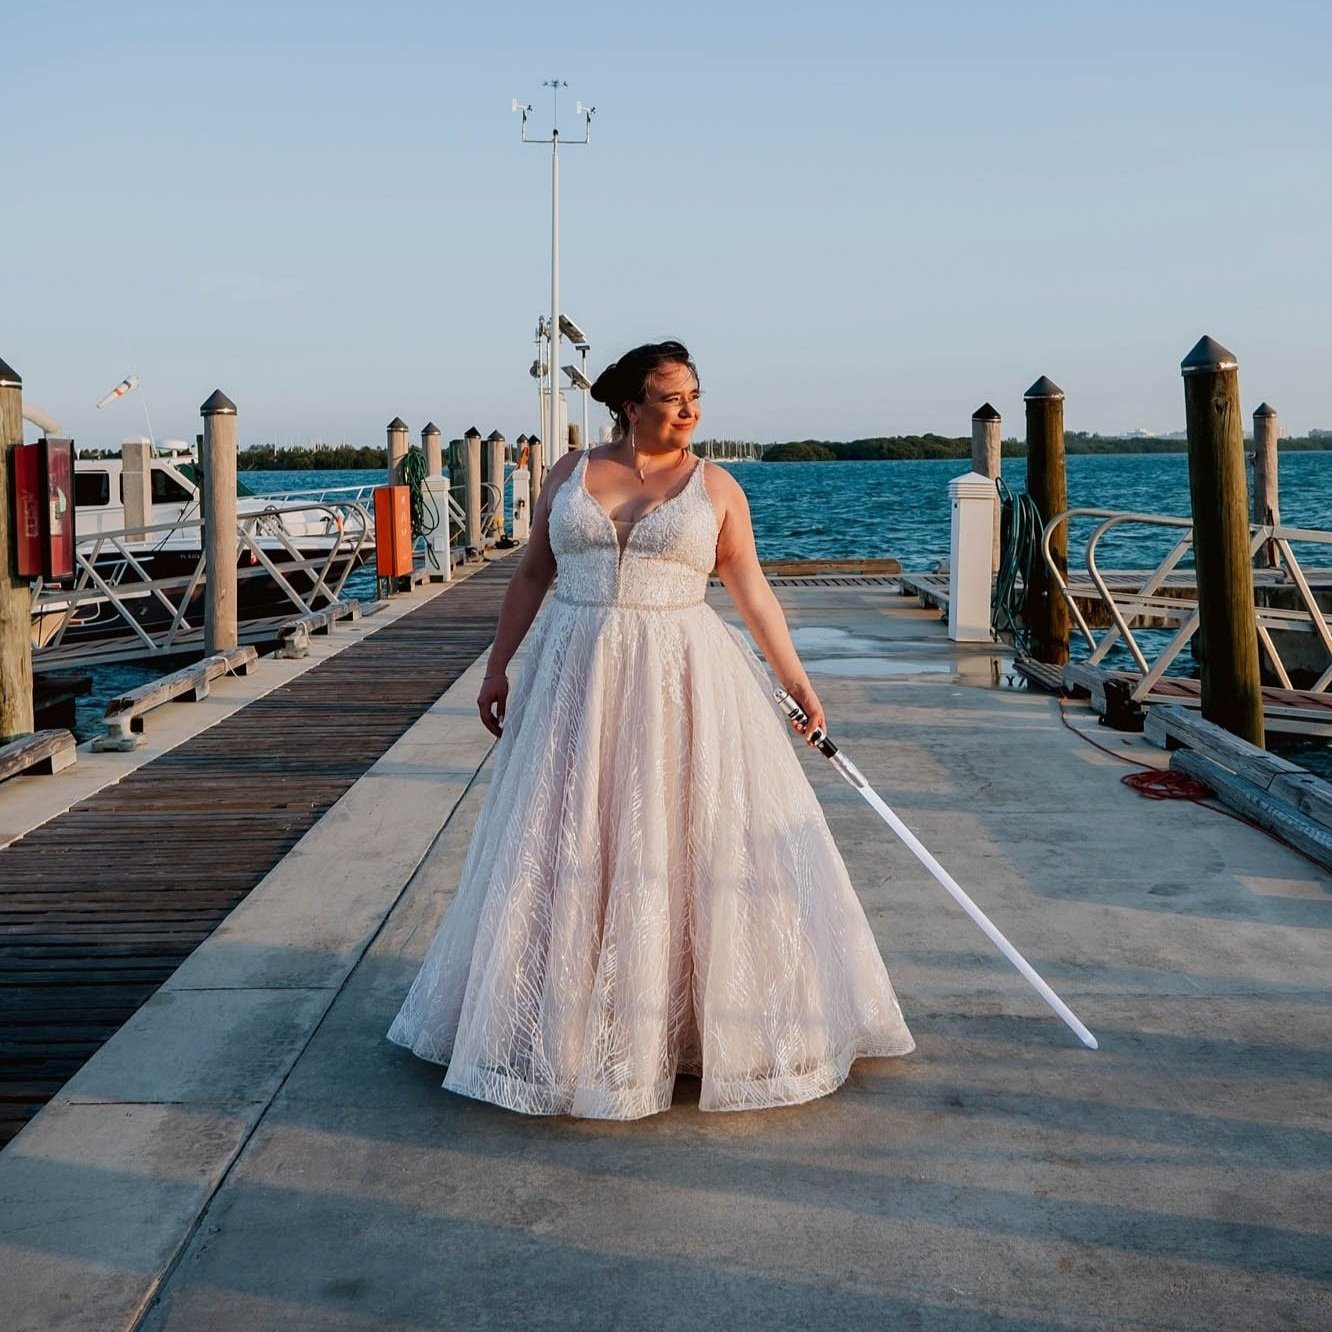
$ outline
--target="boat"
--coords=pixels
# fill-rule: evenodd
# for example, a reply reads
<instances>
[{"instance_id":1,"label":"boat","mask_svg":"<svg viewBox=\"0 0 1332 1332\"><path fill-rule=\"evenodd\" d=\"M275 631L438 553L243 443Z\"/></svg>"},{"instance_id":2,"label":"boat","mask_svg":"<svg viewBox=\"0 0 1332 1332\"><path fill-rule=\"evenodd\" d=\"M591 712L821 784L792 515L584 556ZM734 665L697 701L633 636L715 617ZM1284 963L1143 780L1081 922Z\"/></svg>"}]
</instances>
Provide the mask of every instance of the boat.
<instances>
[{"instance_id":1,"label":"boat","mask_svg":"<svg viewBox=\"0 0 1332 1332\"><path fill-rule=\"evenodd\" d=\"M196 453L183 441L168 441L154 448L146 438L123 440L120 456L75 458L74 479L76 567L73 581L33 585L33 644L38 657L70 654L109 639L125 638L127 654L141 644L145 655L156 655L163 632L187 642L191 627L202 623L204 597L202 475ZM365 488L259 495L238 481L238 616L242 621L296 614L336 598L348 576L374 549L372 508ZM143 520L126 514L126 445L136 449L135 468L148 471Z\"/></svg>"}]
</instances>

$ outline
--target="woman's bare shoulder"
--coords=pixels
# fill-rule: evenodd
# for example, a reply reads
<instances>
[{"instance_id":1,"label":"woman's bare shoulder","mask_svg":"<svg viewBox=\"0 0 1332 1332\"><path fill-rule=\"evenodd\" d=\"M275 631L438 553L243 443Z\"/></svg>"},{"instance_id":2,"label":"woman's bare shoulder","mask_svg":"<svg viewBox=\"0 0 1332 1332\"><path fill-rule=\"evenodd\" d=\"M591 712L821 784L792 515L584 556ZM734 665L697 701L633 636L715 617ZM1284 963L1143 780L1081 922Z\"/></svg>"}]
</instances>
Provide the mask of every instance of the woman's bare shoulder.
<instances>
[{"instance_id":1,"label":"woman's bare shoulder","mask_svg":"<svg viewBox=\"0 0 1332 1332\"><path fill-rule=\"evenodd\" d=\"M736 504L747 504L744 490L726 468L701 459L698 465L704 468L703 481L708 493L714 504L729 510Z\"/></svg>"},{"instance_id":2,"label":"woman's bare shoulder","mask_svg":"<svg viewBox=\"0 0 1332 1332\"><path fill-rule=\"evenodd\" d=\"M552 489L556 489L573 474L582 455L580 451L571 451L566 452L553 463L547 472L545 484Z\"/></svg>"}]
</instances>

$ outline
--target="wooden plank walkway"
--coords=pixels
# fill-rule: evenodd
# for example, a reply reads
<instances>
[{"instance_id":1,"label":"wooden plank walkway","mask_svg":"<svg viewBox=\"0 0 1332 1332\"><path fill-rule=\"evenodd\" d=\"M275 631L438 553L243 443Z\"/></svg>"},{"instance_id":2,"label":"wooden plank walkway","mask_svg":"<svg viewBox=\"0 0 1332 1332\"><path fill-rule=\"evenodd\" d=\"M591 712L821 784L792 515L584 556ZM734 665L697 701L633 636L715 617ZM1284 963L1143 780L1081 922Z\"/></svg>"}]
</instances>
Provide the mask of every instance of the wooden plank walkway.
<instances>
[{"instance_id":1,"label":"wooden plank walkway","mask_svg":"<svg viewBox=\"0 0 1332 1332\"><path fill-rule=\"evenodd\" d=\"M517 560L506 559L478 572L421 606L0 850L0 1145L4 1144L146 1000L344 793L458 678L491 641L501 599Z\"/></svg>"}]
</instances>

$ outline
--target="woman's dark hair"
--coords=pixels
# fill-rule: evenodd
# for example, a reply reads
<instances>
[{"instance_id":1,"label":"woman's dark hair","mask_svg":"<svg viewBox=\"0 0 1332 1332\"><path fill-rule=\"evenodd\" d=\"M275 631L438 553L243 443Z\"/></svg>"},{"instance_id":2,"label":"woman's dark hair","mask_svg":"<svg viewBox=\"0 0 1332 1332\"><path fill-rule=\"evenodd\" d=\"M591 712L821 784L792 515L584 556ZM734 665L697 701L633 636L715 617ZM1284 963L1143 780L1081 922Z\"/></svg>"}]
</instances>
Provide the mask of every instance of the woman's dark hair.
<instances>
[{"instance_id":1,"label":"woman's dark hair","mask_svg":"<svg viewBox=\"0 0 1332 1332\"><path fill-rule=\"evenodd\" d=\"M629 423L624 408L629 401L642 403L645 399L648 377L662 366L675 363L687 366L698 383L698 372L686 347L679 341L669 340L658 343L644 344L627 352L603 371L594 382L590 391L593 398L609 407L621 432L628 431Z\"/></svg>"}]
</instances>

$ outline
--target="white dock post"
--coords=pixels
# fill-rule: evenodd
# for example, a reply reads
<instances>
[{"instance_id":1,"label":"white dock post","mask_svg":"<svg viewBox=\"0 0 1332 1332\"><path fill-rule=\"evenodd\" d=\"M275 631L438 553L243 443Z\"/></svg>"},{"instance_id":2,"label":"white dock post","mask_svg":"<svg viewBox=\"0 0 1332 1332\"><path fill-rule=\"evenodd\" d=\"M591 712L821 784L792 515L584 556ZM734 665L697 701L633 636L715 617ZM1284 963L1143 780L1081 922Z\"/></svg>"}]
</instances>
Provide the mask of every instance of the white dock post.
<instances>
[{"instance_id":1,"label":"white dock post","mask_svg":"<svg viewBox=\"0 0 1332 1332\"><path fill-rule=\"evenodd\" d=\"M215 390L200 409L204 419L202 470L204 481L205 553L205 654L211 655L230 650L238 645L237 604L237 505L236 472L237 428L235 405L219 390Z\"/></svg>"},{"instance_id":2,"label":"white dock post","mask_svg":"<svg viewBox=\"0 0 1332 1332\"><path fill-rule=\"evenodd\" d=\"M973 473L989 478L994 483L1001 476L1001 414L987 401L973 413L971 460ZM997 487L992 486L995 515L993 526L993 571L997 573L1000 563L1000 539L999 500Z\"/></svg>"},{"instance_id":3,"label":"white dock post","mask_svg":"<svg viewBox=\"0 0 1332 1332\"><path fill-rule=\"evenodd\" d=\"M512 499L512 536L515 541L526 541L530 534L530 516L531 512L530 491L531 472L525 467L516 467L511 475Z\"/></svg>"},{"instance_id":4,"label":"white dock post","mask_svg":"<svg viewBox=\"0 0 1332 1332\"><path fill-rule=\"evenodd\" d=\"M949 487L952 521L951 538L948 637L955 642L991 642L991 602L995 488L992 480L974 471L951 480Z\"/></svg>"}]
</instances>

